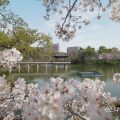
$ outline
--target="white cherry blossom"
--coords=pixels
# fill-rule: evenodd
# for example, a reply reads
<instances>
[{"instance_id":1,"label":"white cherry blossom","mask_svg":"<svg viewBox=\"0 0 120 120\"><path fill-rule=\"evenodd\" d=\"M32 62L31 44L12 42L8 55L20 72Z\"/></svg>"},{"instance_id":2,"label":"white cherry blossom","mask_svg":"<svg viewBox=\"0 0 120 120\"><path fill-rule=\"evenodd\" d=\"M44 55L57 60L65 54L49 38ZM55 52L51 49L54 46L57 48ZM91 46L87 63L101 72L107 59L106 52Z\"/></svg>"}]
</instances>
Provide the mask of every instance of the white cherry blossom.
<instances>
[{"instance_id":1,"label":"white cherry blossom","mask_svg":"<svg viewBox=\"0 0 120 120\"><path fill-rule=\"evenodd\" d=\"M120 84L120 73L115 73L113 76L113 82L115 83Z\"/></svg>"},{"instance_id":2,"label":"white cherry blossom","mask_svg":"<svg viewBox=\"0 0 120 120\"><path fill-rule=\"evenodd\" d=\"M0 52L0 65L6 68L11 72L12 68L16 66L15 65L23 59L23 57L19 51L15 48L11 48L13 49L5 49L4 51Z\"/></svg>"},{"instance_id":3,"label":"white cherry blossom","mask_svg":"<svg viewBox=\"0 0 120 120\"><path fill-rule=\"evenodd\" d=\"M113 4L111 8L110 17L113 21L118 22L120 22L120 2L117 2Z\"/></svg>"},{"instance_id":4,"label":"white cherry blossom","mask_svg":"<svg viewBox=\"0 0 120 120\"><path fill-rule=\"evenodd\" d=\"M109 120L113 120L112 114L111 113L107 113L103 110L105 110L105 106L113 104L118 102L120 101L116 98L112 98L111 94L110 93L106 93L104 90L105 83L102 81L98 80L86 79L82 82L77 81L75 80L71 80L65 81L61 78L53 78L49 79L52 81L48 86L48 88L44 88L43 90L39 89L39 88L38 84L32 84L34 83L26 84L24 80L25 79L19 78L14 82L14 87L10 88L7 84L4 77L0 77L0 96L4 94L4 99L0 99L0 112L5 113L0 116L4 118L4 120L11 120L18 117L17 112L17 111L21 111L19 113L19 118L25 120L58 120L56 119L62 120L66 119L69 115L70 119L71 120L72 120L73 116L76 117L83 118L86 120L104 120L108 119Z\"/></svg>"}]
</instances>

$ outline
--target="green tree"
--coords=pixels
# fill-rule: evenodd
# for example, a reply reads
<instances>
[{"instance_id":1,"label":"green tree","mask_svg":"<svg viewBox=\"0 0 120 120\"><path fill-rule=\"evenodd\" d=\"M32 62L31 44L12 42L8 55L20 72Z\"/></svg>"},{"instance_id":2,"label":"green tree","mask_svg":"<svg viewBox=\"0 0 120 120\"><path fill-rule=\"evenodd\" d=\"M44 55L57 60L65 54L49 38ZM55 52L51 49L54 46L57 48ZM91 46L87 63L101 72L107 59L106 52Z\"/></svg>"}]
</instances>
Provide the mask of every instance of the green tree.
<instances>
[{"instance_id":1,"label":"green tree","mask_svg":"<svg viewBox=\"0 0 120 120\"><path fill-rule=\"evenodd\" d=\"M4 32L0 32L0 50L3 50L5 48L10 48L9 44L10 45L11 45L11 41L10 43L11 39L10 41L9 36Z\"/></svg>"},{"instance_id":2,"label":"green tree","mask_svg":"<svg viewBox=\"0 0 120 120\"><path fill-rule=\"evenodd\" d=\"M51 52L49 48L51 47L52 41L51 43L52 38L48 35L46 35L43 33L39 33L37 30L28 28L28 26L26 22L20 17L16 15L11 11L7 9L8 4L9 6L10 0L0 0L0 50L2 50L6 48L10 48L14 47L18 49L23 55L25 59L31 59L29 58L36 59L41 59L43 58L50 59L50 56L54 53L52 52ZM37 44L38 45L34 47L33 44Z\"/></svg>"},{"instance_id":3,"label":"green tree","mask_svg":"<svg viewBox=\"0 0 120 120\"><path fill-rule=\"evenodd\" d=\"M97 52L99 53L97 54L108 53L108 51L111 51L104 46L100 46Z\"/></svg>"},{"instance_id":4,"label":"green tree","mask_svg":"<svg viewBox=\"0 0 120 120\"><path fill-rule=\"evenodd\" d=\"M84 63L85 59L84 61L85 57L85 48L84 50L81 46L79 49L79 54L78 52L80 61Z\"/></svg>"},{"instance_id":5,"label":"green tree","mask_svg":"<svg viewBox=\"0 0 120 120\"><path fill-rule=\"evenodd\" d=\"M24 27L14 27L13 30L8 33L2 32L0 32L0 48L2 49L6 48L10 48L14 47L16 48L24 55L25 59L29 59L30 57L35 58L37 58L37 55L40 56L40 54L45 54L49 56L50 50L49 48L51 47L52 41L51 43L52 38L48 35L43 34L45 33L40 33L36 30ZM33 44L38 44L37 46L33 46Z\"/></svg>"},{"instance_id":6,"label":"green tree","mask_svg":"<svg viewBox=\"0 0 120 120\"><path fill-rule=\"evenodd\" d=\"M111 49L111 53L115 53L119 52L118 48L114 47L112 48Z\"/></svg>"},{"instance_id":7,"label":"green tree","mask_svg":"<svg viewBox=\"0 0 120 120\"><path fill-rule=\"evenodd\" d=\"M95 53L95 48L93 48L89 46L85 49L85 55L89 57L93 56Z\"/></svg>"},{"instance_id":8,"label":"green tree","mask_svg":"<svg viewBox=\"0 0 120 120\"><path fill-rule=\"evenodd\" d=\"M48 35L42 34L44 33L39 33L37 30L23 27L14 27L14 28L11 32L9 36L10 36L12 41L14 41L14 45L12 46L20 48L19 47L20 45L25 46L29 46L36 42L37 42L39 47L43 48L45 47L49 47L51 44L51 37Z\"/></svg>"},{"instance_id":9,"label":"green tree","mask_svg":"<svg viewBox=\"0 0 120 120\"><path fill-rule=\"evenodd\" d=\"M7 9L7 5L9 5L10 1L11 0L0 0L0 31L4 31L5 30L13 27L14 26L26 26L27 27L28 26L26 22L20 17L16 15L11 11Z\"/></svg>"}]
</instances>

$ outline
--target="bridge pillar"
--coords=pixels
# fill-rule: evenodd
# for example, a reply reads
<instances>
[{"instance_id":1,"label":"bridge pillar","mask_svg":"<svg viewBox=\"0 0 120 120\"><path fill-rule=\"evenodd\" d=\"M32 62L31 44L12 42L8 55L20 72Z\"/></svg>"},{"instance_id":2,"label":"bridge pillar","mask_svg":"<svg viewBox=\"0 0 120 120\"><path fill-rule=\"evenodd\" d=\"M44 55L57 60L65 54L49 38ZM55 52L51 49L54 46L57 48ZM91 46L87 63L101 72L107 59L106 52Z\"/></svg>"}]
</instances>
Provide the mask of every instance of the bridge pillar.
<instances>
[{"instance_id":1,"label":"bridge pillar","mask_svg":"<svg viewBox=\"0 0 120 120\"><path fill-rule=\"evenodd\" d=\"M48 68L48 64L46 64L46 70Z\"/></svg>"},{"instance_id":2,"label":"bridge pillar","mask_svg":"<svg viewBox=\"0 0 120 120\"><path fill-rule=\"evenodd\" d=\"M64 68L67 72L68 68L68 65L66 64L65 63Z\"/></svg>"},{"instance_id":3,"label":"bridge pillar","mask_svg":"<svg viewBox=\"0 0 120 120\"><path fill-rule=\"evenodd\" d=\"M21 69L21 65L19 63L18 65L18 73L20 73Z\"/></svg>"},{"instance_id":4,"label":"bridge pillar","mask_svg":"<svg viewBox=\"0 0 120 120\"><path fill-rule=\"evenodd\" d=\"M30 71L30 64L27 64L27 68L29 74Z\"/></svg>"},{"instance_id":5,"label":"bridge pillar","mask_svg":"<svg viewBox=\"0 0 120 120\"><path fill-rule=\"evenodd\" d=\"M56 72L58 69L58 65L56 63L55 68Z\"/></svg>"},{"instance_id":6,"label":"bridge pillar","mask_svg":"<svg viewBox=\"0 0 120 120\"><path fill-rule=\"evenodd\" d=\"M37 64L37 72L39 72L39 64Z\"/></svg>"}]
</instances>

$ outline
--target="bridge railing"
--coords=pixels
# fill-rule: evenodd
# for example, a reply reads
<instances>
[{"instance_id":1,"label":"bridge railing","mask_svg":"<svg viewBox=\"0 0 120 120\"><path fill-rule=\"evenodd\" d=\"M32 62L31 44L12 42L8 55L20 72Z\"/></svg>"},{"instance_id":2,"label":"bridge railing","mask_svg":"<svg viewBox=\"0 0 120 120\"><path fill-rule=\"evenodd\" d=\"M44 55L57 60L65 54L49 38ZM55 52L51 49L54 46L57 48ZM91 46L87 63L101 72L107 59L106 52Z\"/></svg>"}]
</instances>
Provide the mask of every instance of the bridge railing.
<instances>
[{"instance_id":1,"label":"bridge railing","mask_svg":"<svg viewBox=\"0 0 120 120\"><path fill-rule=\"evenodd\" d=\"M69 61L65 62L67 61L61 62L57 61L56 63L56 61L46 62L45 61L43 62L39 61L35 62L25 61L21 61L23 62L18 62L18 64L70 64L72 62Z\"/></svg>"},{"instance_id":2,"label":"bridge railing","mask_svg":"<svg viewBox=\"0 0 120 120\"><path fill-rule=\"evenodd\" d=\"M64 66L65 70L67 70L67 68L68 64L72 63L70 61L68 62L53 62L53 61L51 62L47 62L43 61L45 62L38 61L40 62L35 62L31 61L33 62L27 61L21 61L23 62L19 62L18 65L18 70L20 74L21 68L22 66L27 65L27 69L29 73L30 69L30 67L32 64L36 64L36 67L37 71L36 69L37 73L39 71L39 67L41 67L38 65L42 64L46 67L46 71L47 69L49 64L53 65L53 67L54 65L57 72L58 67L62 66L60 65Z\"/></svg>"}]
</instances>

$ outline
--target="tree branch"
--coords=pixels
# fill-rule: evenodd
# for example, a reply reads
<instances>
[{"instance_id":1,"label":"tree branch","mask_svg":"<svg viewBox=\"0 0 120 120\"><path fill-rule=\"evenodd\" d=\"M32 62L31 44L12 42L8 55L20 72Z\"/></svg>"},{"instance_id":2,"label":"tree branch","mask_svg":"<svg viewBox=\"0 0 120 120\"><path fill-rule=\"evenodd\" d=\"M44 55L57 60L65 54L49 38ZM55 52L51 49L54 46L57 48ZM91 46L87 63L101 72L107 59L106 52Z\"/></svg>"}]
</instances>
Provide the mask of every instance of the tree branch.
<instances>
[{"instance_id":1,"label":"tree branch","mask_svg":"<svg viewBox=\"0 0 120 120\"><path fill-rule=\"evenodd\" d=\"M65 23L68 17L75 5L78 0L75 0L72 6L68 11L64 21L62 25L61 29L63 29Z\"/></svg>"}]
</instances>

